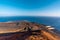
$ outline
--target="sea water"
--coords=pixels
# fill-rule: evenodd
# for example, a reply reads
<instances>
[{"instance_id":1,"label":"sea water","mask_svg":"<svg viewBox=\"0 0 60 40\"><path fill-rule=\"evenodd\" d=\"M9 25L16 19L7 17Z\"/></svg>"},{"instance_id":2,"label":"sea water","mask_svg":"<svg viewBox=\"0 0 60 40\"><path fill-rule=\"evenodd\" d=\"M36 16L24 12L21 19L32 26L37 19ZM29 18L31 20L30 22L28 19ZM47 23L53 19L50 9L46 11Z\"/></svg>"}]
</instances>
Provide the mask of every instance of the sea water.
<instances>
[{"instance_id":1,"label":"sea water","mask_svg":"<svg viewBox=\"0 0 60 40\"><path fill-rule=\"evenodd\" d=\"M60 17L50 17L38 16L12 16L10 17L0 17L0 22L3 22L14 21L26 20L31 22L35 22L41 24L52 26L57 29L60 30Z\"/></svg>"}]
</instances>

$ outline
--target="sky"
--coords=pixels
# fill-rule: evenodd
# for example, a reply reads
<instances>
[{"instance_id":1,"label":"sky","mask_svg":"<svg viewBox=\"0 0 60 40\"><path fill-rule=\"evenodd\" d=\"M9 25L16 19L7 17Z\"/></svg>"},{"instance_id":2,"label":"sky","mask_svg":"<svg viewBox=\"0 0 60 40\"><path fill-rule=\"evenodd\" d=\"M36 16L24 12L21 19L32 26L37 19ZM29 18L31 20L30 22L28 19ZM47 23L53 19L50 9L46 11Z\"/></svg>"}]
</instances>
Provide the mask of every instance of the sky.
<instances>
[{"instance_id":1,"label":"sky","mask_svg":"<svg viewBox=\"0 0 60 40\"><path fill-rule=\"evenodd\" d=\"M55 17L53 16L60 17L60 0L0 0L0 16L52 16Z\"/></svg>"}]
</instances>

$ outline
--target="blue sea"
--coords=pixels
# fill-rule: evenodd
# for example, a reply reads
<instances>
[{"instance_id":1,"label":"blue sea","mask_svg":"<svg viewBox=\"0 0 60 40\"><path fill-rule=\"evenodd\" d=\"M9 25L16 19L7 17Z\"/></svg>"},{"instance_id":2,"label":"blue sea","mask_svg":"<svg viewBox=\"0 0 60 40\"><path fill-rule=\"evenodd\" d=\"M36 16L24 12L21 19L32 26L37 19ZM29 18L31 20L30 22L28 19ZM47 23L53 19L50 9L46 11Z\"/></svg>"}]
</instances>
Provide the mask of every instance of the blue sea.
<instances>
[{"instance_id":1,"label":"blue sea","mask_svg":"<svg viewBox=\"0 0 60 40\"><path fill-rule=\"evenodd\" d=\"M48 25L52 26L58 30L60 30L60 17L50 17L38 16L14 16L10 17L0 17L0 22L2 22L13 21L26 20L33 22L35 22L41 24Z\"/></svg>"}]
</instances>

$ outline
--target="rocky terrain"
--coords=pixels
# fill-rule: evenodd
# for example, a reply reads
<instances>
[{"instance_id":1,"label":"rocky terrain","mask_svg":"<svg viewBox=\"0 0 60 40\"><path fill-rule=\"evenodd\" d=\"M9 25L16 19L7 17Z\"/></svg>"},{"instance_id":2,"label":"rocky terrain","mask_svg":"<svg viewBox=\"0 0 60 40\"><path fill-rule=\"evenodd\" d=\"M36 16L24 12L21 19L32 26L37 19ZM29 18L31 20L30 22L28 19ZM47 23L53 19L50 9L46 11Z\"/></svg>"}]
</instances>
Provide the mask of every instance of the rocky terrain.
<instances>
[{"instance_id":1,"label":"rocky terrain","mask_svg":"<svg viewBox=\"0 0 60 40\"><path fill-rule=\"evenodd\" d=\"M0 40L60 40L60 34L58 30L58 34L55 29L49 26L47 26L45 25L32 22L24 21L20 21L22 22L10 22L0 23Z\"/></svg>"}]
</instances>

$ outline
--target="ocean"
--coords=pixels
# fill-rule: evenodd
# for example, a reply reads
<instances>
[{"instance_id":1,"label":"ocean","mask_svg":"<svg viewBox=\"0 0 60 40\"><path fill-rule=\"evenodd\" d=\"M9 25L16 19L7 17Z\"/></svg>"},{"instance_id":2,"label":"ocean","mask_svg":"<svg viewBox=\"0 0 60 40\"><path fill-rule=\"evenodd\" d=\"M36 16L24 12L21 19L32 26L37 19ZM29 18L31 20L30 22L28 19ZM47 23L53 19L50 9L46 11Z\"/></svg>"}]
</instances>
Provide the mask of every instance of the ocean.
<instances>
[{"instance_id":1,"label":"ocean","mask_svg":"<svg viewBox=\"0 0 60 40\"><path fill-rule=\"evenodd\" d=\"M31 22L35 22L41 24L52 26L58 30L60 30L60 17L50 17L38 16L13 16L9 17L0 17L0 22L4 22L11 21L15 21L26 20Z\"/></svg>"}]
</instances>

